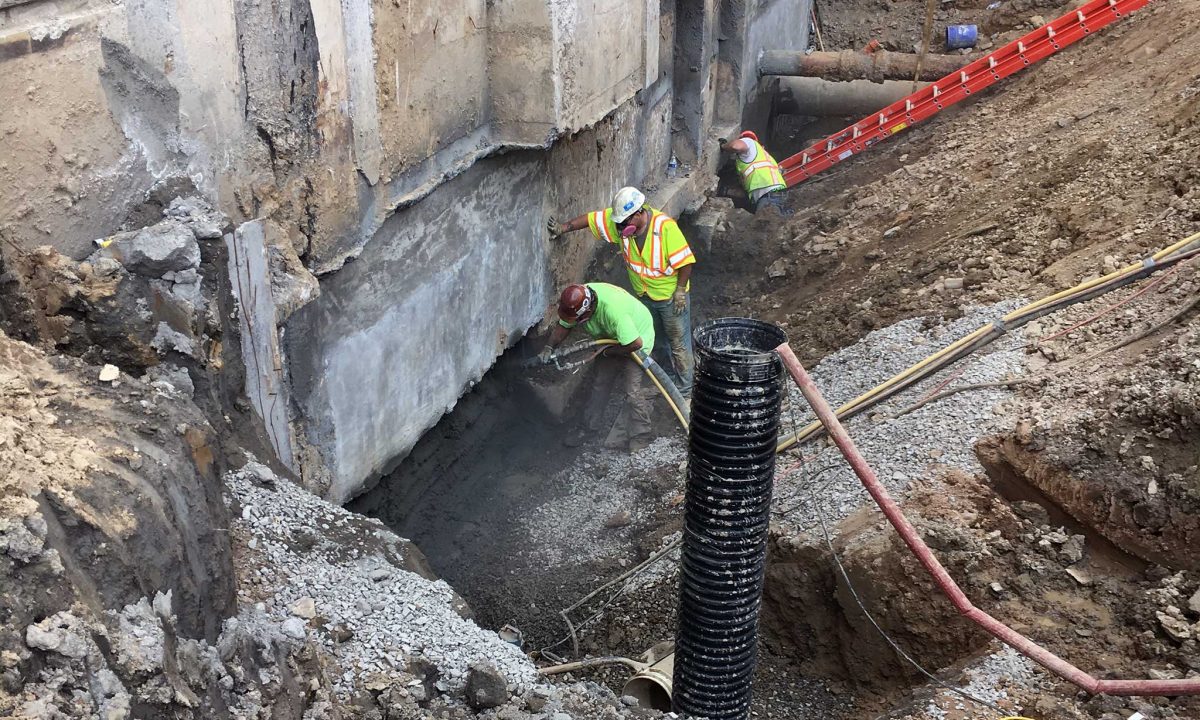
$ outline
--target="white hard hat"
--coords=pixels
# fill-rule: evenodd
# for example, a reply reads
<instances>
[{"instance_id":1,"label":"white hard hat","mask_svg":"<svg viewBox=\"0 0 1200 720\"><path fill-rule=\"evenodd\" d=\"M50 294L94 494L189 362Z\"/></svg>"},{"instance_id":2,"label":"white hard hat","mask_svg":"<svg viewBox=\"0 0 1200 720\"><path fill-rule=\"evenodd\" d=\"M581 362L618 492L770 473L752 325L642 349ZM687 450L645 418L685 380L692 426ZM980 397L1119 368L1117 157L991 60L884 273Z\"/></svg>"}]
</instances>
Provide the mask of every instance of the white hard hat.
<instances>
[{"instance_id":1,"label":"white hard hat","mask_svg":"<svg viewBox=\"0 0 1200 720\"><path fill-rule=\"evenodd\" d=\"M623 187L615 194L612 204L612 219L614 223L620 223L641 209L646 200L645 195L635 187Z\"/></svg>"}]
</instances>

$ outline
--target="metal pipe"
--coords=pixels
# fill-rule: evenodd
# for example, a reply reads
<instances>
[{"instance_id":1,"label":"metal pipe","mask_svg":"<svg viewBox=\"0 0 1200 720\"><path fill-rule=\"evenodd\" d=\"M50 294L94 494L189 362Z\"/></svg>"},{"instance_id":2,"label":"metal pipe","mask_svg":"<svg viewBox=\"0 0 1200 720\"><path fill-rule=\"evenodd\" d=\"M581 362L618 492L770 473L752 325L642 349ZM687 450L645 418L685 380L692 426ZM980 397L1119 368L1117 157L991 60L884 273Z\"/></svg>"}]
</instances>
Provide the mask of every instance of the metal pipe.
<instances>
[{"instance_id":1,"label":"metal pipe","mask_svg":"<svg viewBox=\"0 0 1200 720\"><path fill-rule=\"evenodd\" d=\"M797 76L814 77L834 81L868 80L874 83L881 83L886 80L912 80L919 70L918 80L934 81L957 71L971 60L970 56L927 54L922 63L920 55L879 50L872 53L849 50L836 52L769 50L761 53L758 64L759 76Z\"/></svg>"},{"instance_id":2,"label":"metal pipe","mask_svg":"<svg viewBox=\"0 0 1200 720\"><path fill-rule=\"evenodd\" d=\"M869 115L907 96L914 91L911 82L893 81L875 83L865 80L856 80L848 82L833 82L818 78L796 77L784 77L779 79L775 111L779 114L800 115L814 117L843 117ZM925 87L924 82L917 87Z\"/></svg>"},{"instance_id":3,"label":"metal pipe","mask_svg":"<svg viewBox=\"0 0 1200 720\"><path fill-rule=\"evenodd\" d=\"M766 546L782 391L783 367L772 349L787 338L780 328L763 322L738 318L725 318L706 323L695 330L696 365L690 434L675 660L673 710L681 714L718 720L743 720L749 716L753 674L757 652L757 625L765 572Z\"/></svg>"},{"instance_id":4,"label":"metal pipe","mask_svg":"<svg viewBox=\"0 0 1200 720\"><path fill-rule=\"evenodd\" d=\"M776 347L775 351L813 409L817 417L887 519L938 586L960 613L1000 640L1054 673L1092 694L1151 696L1200 695L1200 679L1156 680L1099 680L1042 647L973 605L921 538L859 452L834 412L821 395L811 378L785 341Z\"/></svg>"}]
</instances>

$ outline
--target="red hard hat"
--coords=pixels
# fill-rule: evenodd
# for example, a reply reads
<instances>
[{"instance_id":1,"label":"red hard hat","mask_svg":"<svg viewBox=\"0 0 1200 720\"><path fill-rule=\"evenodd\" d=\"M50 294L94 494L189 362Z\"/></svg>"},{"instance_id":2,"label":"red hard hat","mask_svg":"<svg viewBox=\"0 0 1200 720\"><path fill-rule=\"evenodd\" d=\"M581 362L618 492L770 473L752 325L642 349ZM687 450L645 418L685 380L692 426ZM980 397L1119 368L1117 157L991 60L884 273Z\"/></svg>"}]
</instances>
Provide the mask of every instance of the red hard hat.
<instances>
[{"instance_id":1,"label":"red hard hat","mask_svg":"<svg viewBox=\"0 0 1200 720\"><path fill-rule=\"evenodd\" d=\"M739 137L742 138L747 138L758 142L758 137L753 131L747 130L741 133Z\"/></svg>"},{"instance_id":2,"label":"red hard hat","mask_svg":"<svg viewBox=\"0 0 1200 720\"><path fill-rule=\"evenodd\" d=\"M558 313L561 319L569 322L573 322L589 315L594 308L594 297L590 290L581 284L570 284L562 291L558 304Z\"/></svg>"}]
</instances>

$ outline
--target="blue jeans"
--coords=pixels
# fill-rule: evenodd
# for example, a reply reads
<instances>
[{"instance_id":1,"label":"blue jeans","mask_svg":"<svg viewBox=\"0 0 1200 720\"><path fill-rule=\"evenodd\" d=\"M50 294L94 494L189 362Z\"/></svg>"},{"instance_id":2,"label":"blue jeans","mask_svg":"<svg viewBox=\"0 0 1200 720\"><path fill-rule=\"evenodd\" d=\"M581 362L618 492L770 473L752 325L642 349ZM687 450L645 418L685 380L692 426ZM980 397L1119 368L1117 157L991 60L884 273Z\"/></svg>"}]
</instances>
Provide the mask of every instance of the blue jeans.
<instances>
[{"instance_id":1,"label":"blue jeans","mask_svg":"<svg viewBox=\"0 0 1200 720\"><path fill-rule=\"evenodd\" d=\"M690 307L690 293L688 293L685 307L682 313L677 314L672 299L654 300L645 295L639 298L650 311L655 325L655 355L661 357L666 354L669 346L669 362L656 361L670 372L673 381L680 392L686 394L690 392L693 381L694 362Z\"/></svg>"},{"instance_id":2,"label":"blue jeans","mask_svg":"<svg viewBox=\"0 0 1200 720\"><path fill-rule=\"evenodd\" d=\"M782 216L789 216L793 213L784 206L782 191L777 190L768 193L758 198L754 205L754 212L756 213L761 209L767 207L773 207L777 209Z\"/></svg>"}]
</instances>

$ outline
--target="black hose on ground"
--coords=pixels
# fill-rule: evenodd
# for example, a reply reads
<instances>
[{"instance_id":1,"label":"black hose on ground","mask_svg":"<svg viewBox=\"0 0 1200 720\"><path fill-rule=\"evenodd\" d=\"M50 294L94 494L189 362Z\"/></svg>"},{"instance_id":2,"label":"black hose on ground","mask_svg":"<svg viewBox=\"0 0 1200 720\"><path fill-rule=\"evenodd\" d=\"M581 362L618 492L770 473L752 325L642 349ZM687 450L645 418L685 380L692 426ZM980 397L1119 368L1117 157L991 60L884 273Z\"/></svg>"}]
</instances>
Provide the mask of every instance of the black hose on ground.
<instances>
[{"instance_id":1,"label":"black hose on ground","mask_svg":"<svg viewBox=\"0 0 1200 720\"><path fill-rule=\"evenodd\" d=\"M690 412L689 403L683 396L663 368L649 356L639 351L635 359L651 377L677 417L686 433L690 424Z\"/></svg>"}]
</instances>

